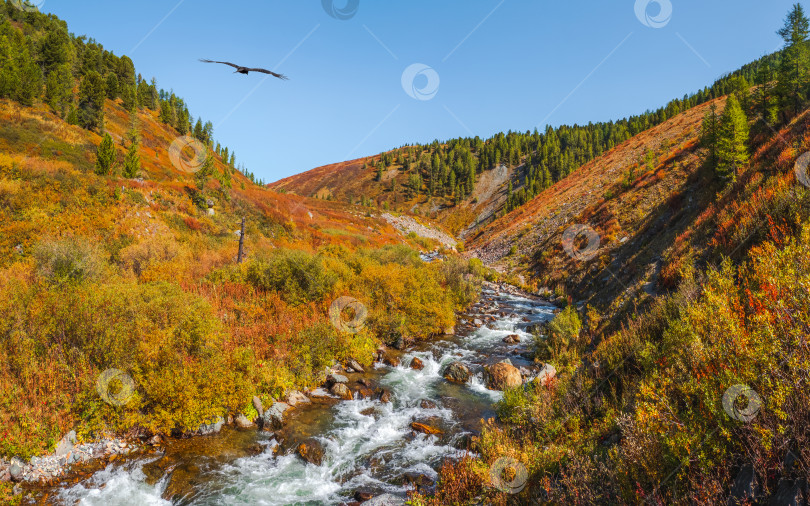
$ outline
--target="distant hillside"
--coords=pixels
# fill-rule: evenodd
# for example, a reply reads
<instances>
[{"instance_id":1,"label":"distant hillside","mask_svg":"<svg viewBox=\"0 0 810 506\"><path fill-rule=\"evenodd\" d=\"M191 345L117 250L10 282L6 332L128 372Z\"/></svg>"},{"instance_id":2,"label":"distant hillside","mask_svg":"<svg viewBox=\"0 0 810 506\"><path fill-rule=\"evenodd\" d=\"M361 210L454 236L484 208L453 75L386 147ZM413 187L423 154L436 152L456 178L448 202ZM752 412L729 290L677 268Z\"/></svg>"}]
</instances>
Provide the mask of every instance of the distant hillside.
<instances>
[{"instance_id":1,"label":"distant hillside","mask_svg":"<svg viewBox=\"0 0 810 506\"><path fill-rule=\"evenodd\" d=\"M548 126L545 131L500 133L488 139L462 138L422 145L406 146L372 157L332 164L307 171L272 183L270 187L300 195L341 201L423 215L440 222L463 239L508 212L524 205L544 190L567 178L580 167L627 141L695 107L730 93L748 89L751 83L761 84L772 78L770 70L779 64L781 53L775 53L748 64L696 93L673 100L660 109L616 121L583 125L564 125L554 129ZM643 159L648 153L640 151L636 161Z\"/></svg>"}]
</instances>

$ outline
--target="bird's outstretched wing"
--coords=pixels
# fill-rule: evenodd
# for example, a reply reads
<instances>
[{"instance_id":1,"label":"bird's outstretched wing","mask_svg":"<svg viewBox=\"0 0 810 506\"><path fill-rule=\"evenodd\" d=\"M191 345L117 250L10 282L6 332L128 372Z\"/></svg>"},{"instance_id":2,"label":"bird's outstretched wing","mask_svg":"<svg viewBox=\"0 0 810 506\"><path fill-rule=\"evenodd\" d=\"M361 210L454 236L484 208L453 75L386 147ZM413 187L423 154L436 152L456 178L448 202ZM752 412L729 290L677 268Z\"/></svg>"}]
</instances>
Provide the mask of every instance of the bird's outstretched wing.
<instances>
[{"instance_id":1,"label":"bird's outstretched wing","mask_svg":"<svg viewBox=\"0 0 810 506\"><path fill-rule=\"evenodd\" d=\"M270 71L266 69L258 68L251 68L246 70L253 72L258 72L268 74L280 79L285 80L290 80L287 76Z\"/></svg>"},{"instance_id":2,"label":"bird's outstretched wing","mask_svg":"<svg viewBox=\"0 0 810 506\"><path fill-rule=\"evenodd\" d=\"M228 65L235 68L239 68L239 66L229 62L214 61L206 59L200 59L199 61L207 63L216 63Z\"/></svg>"}]
</instances>

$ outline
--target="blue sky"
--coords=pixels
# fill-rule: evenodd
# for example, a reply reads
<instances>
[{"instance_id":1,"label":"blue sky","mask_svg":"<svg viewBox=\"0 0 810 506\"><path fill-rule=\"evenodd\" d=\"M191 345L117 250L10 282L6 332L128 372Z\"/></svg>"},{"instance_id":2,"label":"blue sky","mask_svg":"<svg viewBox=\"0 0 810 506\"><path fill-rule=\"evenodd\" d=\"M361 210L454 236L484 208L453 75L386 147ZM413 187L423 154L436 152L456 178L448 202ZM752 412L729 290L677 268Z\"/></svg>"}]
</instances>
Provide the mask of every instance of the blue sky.
<instances>
[{"instance_id":1,"label":"blue sky","mask_svg":"<svg viewBox=\"0 0 810 506\"><path fill-rule=\"evenodd\" d=\"M216 139L236 151L238 160L267 182L330 163L369 155L410 143L477 135L485 138L502 131L615 119L657 107L712 83L716 78L782 46L777 31L793 0L607 0L373 0L307 0L227 2L211 0L143 0L136 2L101 0L45 0L42 9L66 20L72 33L92 36L114 53L130 55L140 73L187 100L192 114L214 122ZM227 67L198 63L200 57L274 69L289 76L290 82L233 74ZM414 76L403 85L403 73L410 67Z\"/></svg>"}]
</instances>

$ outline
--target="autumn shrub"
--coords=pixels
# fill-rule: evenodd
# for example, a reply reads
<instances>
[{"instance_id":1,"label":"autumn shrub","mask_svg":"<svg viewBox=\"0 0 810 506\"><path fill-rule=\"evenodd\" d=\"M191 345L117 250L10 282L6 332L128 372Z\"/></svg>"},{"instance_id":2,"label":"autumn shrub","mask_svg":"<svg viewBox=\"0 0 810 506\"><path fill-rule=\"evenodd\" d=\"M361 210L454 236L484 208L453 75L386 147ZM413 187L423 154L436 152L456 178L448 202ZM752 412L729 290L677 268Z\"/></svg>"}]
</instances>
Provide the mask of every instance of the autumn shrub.
<instances>
[{"instance_id":1,"label":"autumn shrub","mask_svg":"<svg viewBox=\"0 0 810 506\"><path fill-rule=\"evenodd\" d=\"M10 434L0 449L4 454L34 454L55 443L59 435L81 420L80 432L87 434L139 426L151 431L193 430L205 421L236 409L247 396L248 389L232 352L225 352L225 335L208 302L169 283L134 284L112 280L104 284L88 283L72 286L27 286L19 282L7 286L9 296L0 301L0 343L5 357L0 415ZM96 379L110 367L130 374L136 386L134 395L123 407L105 403L96 390ZM45 410L22 412L10 410L13 405L19 408L19 399Z\"/></svg>"},{"instance_id":2,"label":"autumn shrub","mask_svg":"<svg viewBox=\"0 0 810 506\"><path fill-rule=\"evenodd\" d=\"M125 269L130 270L138 277L142 277L150 268L154 268L162 264L167 265L180 255L183 250L176 240L170 235L166 234L157 236L149 236L138 242L125 247L120 250L119 255L122 265Z\"/></svg>"},{"instance_id":3,"label":"autumn shrub","mask_svg":"<svg viewBox=\"0 0 810 506\"><path fill-rule=\"evenodd\" d=\"M311 255L305 252L296 250L275 250L265 258L255 260L248 266L246 280L257 288L279 292L286 301L292 304L298 304L321 299L331 292L336 280L335 275L326 269L321 257Z\"/></svg>"},{"instance_id":4,"label":"autumn shrub","mask_svg":"<svg viewBox=\"0 0 810 506\"><path fill-rule=\"evenodd\" d=\"M38 274L44 279L51 283L58 284L76 282L95 279L101 275L104 268L104 263L96 246L90 243L88 239L71 237L59 240L42 242L35 247L34 252Z\"/></svg>"},{"instance_id":5,"label":"autumn shrub","mask_svg":"<svg viewBox=\"0 0 810 506\"><path fill-rule=\"evenodd\" d=\"M584 343L580 339L582 327L582 322L575 307L569 305L559 313L548 323L545 336L536 336L535 341L536 348L535 352L537 357L543 359L550 358L561 364L569 364L575 362L584 348Z\"/></svg>"}]
</instances>

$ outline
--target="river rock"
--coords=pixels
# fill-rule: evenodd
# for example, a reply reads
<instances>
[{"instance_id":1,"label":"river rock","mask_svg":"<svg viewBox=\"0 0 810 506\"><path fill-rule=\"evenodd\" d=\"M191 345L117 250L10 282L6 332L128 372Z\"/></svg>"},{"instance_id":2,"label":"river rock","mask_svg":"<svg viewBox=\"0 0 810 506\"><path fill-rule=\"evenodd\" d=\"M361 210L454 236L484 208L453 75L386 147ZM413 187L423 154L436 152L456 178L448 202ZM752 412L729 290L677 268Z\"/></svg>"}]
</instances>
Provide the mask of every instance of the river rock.
<instances>
[{"instance_id":1,"label":"river rock","mask_svg":"<svg viewBox=\"0 0 810 506\"><path fill-rule=\"evenodd\" d=\"M255 428L255 424L251 421L243 414L239 413L236 417L234 421L237 427L243 429Z\"/></svg>"},{"instance_id":2,"label":"river rock","mask_svg":"<svg viewBox=\"0 0 810 506\"><path fill-rule=\"evenodd\" d=\"M203 435L207 435L217 433L221 430L225 423L224 417L218 417L209 423L200 425L197 431L198 434ZM109 446L107 450L110 450Z\"/></svg>"},{"instance_id":3,"label":"river rock","mask_svg":"<svg viewBox=\"0 0 810 506\"><path fill-rule=\"evenodd\" d=\"M291 407L287 404L282 402L275 402L265 411L262 417L262 425L265 430L277 430L282 428L284 419L283 416L285 411L286 411Z\"/></svg>"},{"instance_id":4,"label":"river rock","mask_svg":"<svg viewBox=\"0 0 810 506\"><path fill-rule=\"evenodd\" d=\"M391 494L386 493L375 497L368 501L361 503L365 506L404 506L406 503L405 499Z\"/></svg>"},{"instance_id":5,"label":"river rock","mask_svg":"<svg viewBox=\"0 0 810 506\"><path fill-rule=\"evenodd\" d=\"M369 388L363 385L362 385L356 389L357 394L359 399L370 399L374 396L374 392Z\"/></svg>"},{"instance_id":6,"label":"river rock","mask_svg":"<svg viewBox=\"0 0 810 506\"><path fill-rule=\"evenodd\" d=\"M443 374L444 378L452 382L465 384L469 379L471 374L469 368L461 362L453 362L447 366Z\"/></svg>"},{"instance_id":7,"label":"river rock","mask_svg":"<svg viewBox=\"0 0 810 506\"><path fill-rule=\"evenodd\" d=\"M473 320L473 325L481 327L479 326L483 325L483 321L480 319L477 318Z\"/></svg>"},{"instance_id":8,"label":"river rock","mask_svg":"<svg viewBox=\"0 0 810 506\"><path fill-rule=\"evenodd\" d=\"M424 488L431 487L434 483L432 479L425 475L421 473L415 472L407 472L402 475L402 482L406 484L411 484L419 488Z\"/></svg>"},{"instance_id":9,"label":"river rock","mask_svg":"<svg viewBox=\"0 0 810 506\"><path fill-rule=\"evenodd\" d=\"M386 365L393 367L398 367L400 364L400 360L394 355L387 351L383 351L381 354L381 361Z\"/></svg>"},{"instance_id":10,"label":"river rock","mask_svg":"<svg viewBox=\"0 0 810 506\"><path fill-rule=\"evenodd\" d=\"M345 384L349 381L347 377L343 375L339 374L329 374L326 381L328 387L332 388L331 387L336 384Z\"/></svg>"},{"instance_id":11,"label":"river rock","mask_svg":"<svg viewBox=\"0 0 810 506\"><path fill-rule=\"evenodd\" d=\"M360 365L360 363L355 360L350 358L347 362L347 366L356 371L361 373L364 372L364 368Z\"/></svg>"},{"instance_id":12,"label":"river rock","mask_svg":"<svg viewBox=\"0 0 810 506\"><path fill-rule=\"evenodd\" d=\"M377 397L381 402L386 403L390 403L391 401L391 391L385 388L378 388L376 392Z\"/></svg>"},{"instance_id":13,"label":"river rock","mask_svg":"<svg viewBox=\"0 0 810 506\"><path fill-rule=\"evenodd\" d=\"M60 457L67 456L73 449L77 441L76 431L71 430L68 434L64 436L57 446L55 450L55 456Z\"/></svg>"},{"instance_id":14,"label":"river rock","mask_svg":"<svg viewBox=\"0 0 810 506\"><path fill-rule=\"evenodd\" d=\"M17 482L21 481L23 477L23 473L26 465L20 458L15 456L11 460L9 470L10 476L13 481Z\"/></svg>"},{"instance_id":15,"label":"river rock","mask_svg":"<svg viewBox=\"0 0 810 506\"><path fill-rule=\"evenodd\" d=\"M318 466L322 465L323 458L325 451L322 444L318 440L311 438L304 441L298 445L297 450L298 455L308 463Z\"/></svg>"},{"instance_id":16,"label":"river rock","mask_svg":"<svg viewBox=\"0 0 810 506\"><path fill-rule=\"evenodd\" d=\"M491 366L487 369L487 388L494 390L504 390L521 386L523 382L520 371L509 362L505 360L497 363Z\"/></svg>"},{"instance_id":17,"label":"river rock","mask_svg":"<svg viewBox=\"0 0 810 506\"><path fill-rule=\"evenodd\" d=\"M257 412L260 418L262 416L264 412L262 402L260 398L256 396L255 395L252 399L252 403Z\"/></svg>"},{"instance_id":18,"label":"river rock","mask_svg":"<svg viewBox=\"0 0 810 506\"><path fill-rule=\"evenodd\" d=\"M354 494L354 499L360 503L364 503L370 500L374 497L373 493L367 491L357 490Z\"/></svg>"},{"instance_id":19,"label":"river rock","mask_svg":"<svg viewBox=\"0 0 810 506\"><path fill-rule=\"evenodd\" d=\"M521 342L520 336L516 334L513 334L506 336L503 340L504 343L511 344L516 344Z\"/></svg>"},{"instance_id":20,"label":"river rock","mask_svg":"<svg viewBox=\"0 0 810 506\"><path fill-rule=\"evenodd\" d=\"M286 403L292 407L294 407L300 404L306 404L311 403L310 399L305 395L299 391L295 390L292 390L286 393L285 399Z\"/></svg>"},{"instance_id":21,"label":"river rock","mask_svg":"<svg viewBox=\"0 0 810 506\"><path fill-rule=\"evenodd\" d=\"M416 370L420 370L424 369L424 364L422 360L417 357L415 357L411 360L410 364L410 368Z\"/></svg>"},{"instance_id":22,"label":"river rock","mask_svg":"<svg viewBox=\"0 0 810 506\"><path fill-rule=\"evenodd\" d=\"M437 407L436 403L430 400L426 399L422 399L420 402L420 407L423 409L434 409Z\"/></svg>"},{"instance_id":23,"label":"river rock","mask_svg":"<svg viewBox=\"0 0 810 506\"><path fill-rule=\"evenodd\" d=\"M416 422L411 422L410 427L415 431L430 435L439 435L444 433L439 429L422 423Z\"/></svg>"},{"instance_id":24,"label":"river rock","mask_svg":"<svg viewBox=\"0 0 810 506\"><path fill-rule=\"evenodd\" d=\"M345 383L336 383L330 389L331 393L345 400L352 400L353 396L351 391Z\"/></svg>"}]
</instances>

